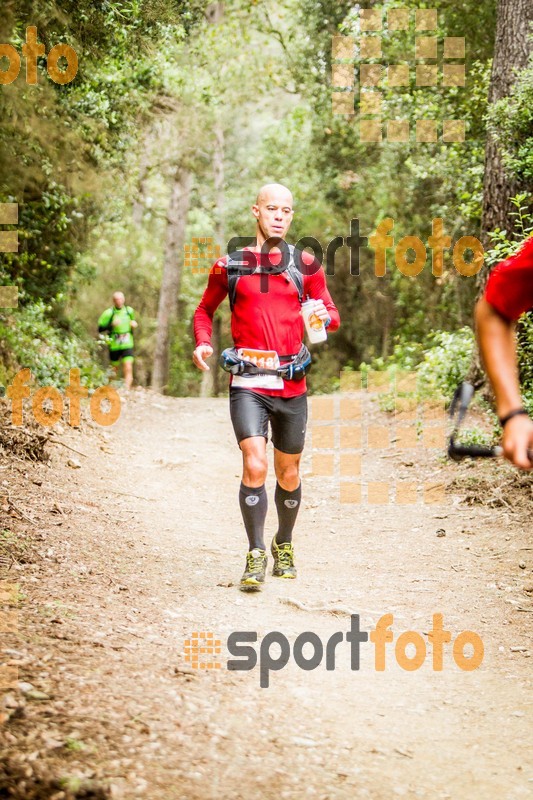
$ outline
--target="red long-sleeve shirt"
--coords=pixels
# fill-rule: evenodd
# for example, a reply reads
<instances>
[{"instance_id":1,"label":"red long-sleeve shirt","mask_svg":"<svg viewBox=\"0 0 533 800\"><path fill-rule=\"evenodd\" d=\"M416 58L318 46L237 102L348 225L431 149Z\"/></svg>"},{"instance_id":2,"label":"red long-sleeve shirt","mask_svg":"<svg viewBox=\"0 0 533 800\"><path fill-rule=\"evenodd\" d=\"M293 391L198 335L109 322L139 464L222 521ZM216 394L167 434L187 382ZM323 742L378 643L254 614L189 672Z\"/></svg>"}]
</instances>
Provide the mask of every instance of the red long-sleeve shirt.
<instances>
[{"instance_id":1,"label":"red long-sleeve shirt","mask_svg":"<svg viewBox=\"0 0 533 800\"><path fill-rule=\"evenodd\" d=\"M278 274L264 274L256 273L239 277L236 289L236 296L231 318L231 332L235 347L277 351L280 356L298 353L303 339L304 327L297 287L285 272ZM227 260L227 256L215 263L210 271L207 287L194 314L194 333L197 346L211 341L213 315L228 293ZM340 317L327 288L324 270L311 254L304 251L302 255L304 287L304 298L321 299L327 308L331 320L327 333L336 331L340 324ZM284 388L279 390L254 388L254 392L288 398L303 394L306 390L305 378L300 381L284 381ZM257 264L259 259L262 266L277 266L280 262L282 252L255 254ZM264 292L266 278L268 290Z\"/></svg>"},{"instance_id":2,"label":"red long-sleeve shirt","mask_svg":"<svg viewBox=\"0 0 533 800\"><path fill-rule=\"evenodd\" d=\"M497 265L490 274L485 291L485 299L491 305L504 317L510 320L516 320L522 313L533 309L533 235L523 245L517 252Z\"/></svg>"}]
</instances>

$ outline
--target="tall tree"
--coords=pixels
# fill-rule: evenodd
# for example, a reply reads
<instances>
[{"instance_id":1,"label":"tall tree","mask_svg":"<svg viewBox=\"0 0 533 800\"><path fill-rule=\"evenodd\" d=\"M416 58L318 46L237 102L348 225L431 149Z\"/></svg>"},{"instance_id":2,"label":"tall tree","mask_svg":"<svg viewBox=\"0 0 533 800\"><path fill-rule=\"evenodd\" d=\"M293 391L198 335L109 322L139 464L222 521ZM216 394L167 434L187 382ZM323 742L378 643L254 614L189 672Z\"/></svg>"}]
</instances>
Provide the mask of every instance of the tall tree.
<instances>
[{"instance_id":1,"label":"tall tree","mask_svg":"<svg viewBox=\"0 0 533 800\"><path fill-rule=\"evenodd\" d=\"M530 26L533 21L533 2L529 0L499 0L498 7L494 54L488 100L490 105L505 97L509 96L516 79L517 71L527 66L530 49ZM508 175L504 167L500 150L494 137L489 134L486 142L482 224L482 234L485 246L488 242L488 233L496 228L509 231L513 228L511 213L513 209L510 200L520 190L516 180ZM479 277L483 286L487 276L485 271Z\"/></svg>"},{"instance_id":2,"label":"tall tree","mask_svg":"<svg viewBox=\"0 0 533 800\"><path fill-rule=\"evenodd\" d=\"M225 174L224 169L224 131L220 115L215 113L213 161L213 174L215 193L216 216L215 221L215 244L220 248L220 252L224 253L224 208L225 204L224 185ZM218 357L220 352L221 336L221 319L219 311L213 320L212 343L214 353L213 366L210 370L203 373L200 392L200 396L205 397L219 394L219 380ZM212 4L206 11L206 16L210 24L219 25L224 15L224 2L219 1Z\"/></svg>"},{"instance_id":3,"label":"tall tree","mask_svg":"<svg viewBox=\"0 0 533 800\"><path fill-rule=\"evenodd\" d=\"M183 165L179 165L174 175L167 217L167 228L162 279L158 307L156 340L151 387L161 392L167 383L170 330L176 314L182 274L185 231L192 184L192 172Z\"/></svg>"},{"instance_id":4,"label":"tall tree","mask_svg":"<svg viewBox=\"0 0 533 800\"><path fill-rule=\"evenodd\" d=\"M489 106L509 96L517 79L517 72L526 67L529 59L530 49L530 26L533 20L533 3L529 0L499 0L498 4L494 51L488 100ZM512 213L515 209L510 200L519 192L520 185L516 178L508 174L505 168L500 147L493 134L489 130L486 143L481 230L482 243L486 249L490 243L489 233L498 228L507 232L510 239L514 226ZM478 348L475 348L468 373L466 378L477 387L483 386L486 382ZM478 297L482 294L492 267L487 266L478 273Z\"/></svg>"},{"instance_id":5,"label":"tall tree","mask_svg":"<svg viewBox=\"0 0 533 800\"><path fill-rule=\"evenodd\" d=\"M216 213L215 222L215 243L219 249L221 254L224 254L226 245L225 240L225 226L224 222L225 200L224 181L225 177L224 166L224 131L220 119L216 119L214 131L215 141L213 155L213 176L214 180ZM200 393L200 397L217 396L220 390L220 371L218 365L218 359L221 349L221 311L219 310L214 317L211 343L214 351L213 365L211 369L203 373Z\"/></svg>"}]
</instances>

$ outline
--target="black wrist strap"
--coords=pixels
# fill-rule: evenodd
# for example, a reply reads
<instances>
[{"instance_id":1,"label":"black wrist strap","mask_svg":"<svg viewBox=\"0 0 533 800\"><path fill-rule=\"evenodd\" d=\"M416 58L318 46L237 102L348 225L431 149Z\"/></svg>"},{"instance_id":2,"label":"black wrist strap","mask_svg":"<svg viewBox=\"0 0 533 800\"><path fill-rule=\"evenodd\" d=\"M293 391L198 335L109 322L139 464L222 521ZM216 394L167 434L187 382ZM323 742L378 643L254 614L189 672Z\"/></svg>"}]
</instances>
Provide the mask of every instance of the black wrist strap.
<instances>
[{"instance_id":1,"label":"black wrist strap","mask_svg":"<svg viewBox=\"0 0 533 800\"><path fill-rule=\"evenodd\" d=\"M500 417L499 420L501 427L503 428L509 420L516 416L521 415L529 416L527 411L523 408L519 408L512 411L503 417Z\"/></svg>"}]
</instances>

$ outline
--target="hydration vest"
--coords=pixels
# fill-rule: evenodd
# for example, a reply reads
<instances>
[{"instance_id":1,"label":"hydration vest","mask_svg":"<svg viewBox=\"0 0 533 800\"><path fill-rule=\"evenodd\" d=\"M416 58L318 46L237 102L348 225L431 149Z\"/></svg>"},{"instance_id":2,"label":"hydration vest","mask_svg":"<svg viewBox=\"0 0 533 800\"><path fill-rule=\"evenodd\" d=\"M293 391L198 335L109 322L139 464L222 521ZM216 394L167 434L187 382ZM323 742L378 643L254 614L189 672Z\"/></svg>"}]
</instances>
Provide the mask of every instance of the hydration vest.
<instances>
[{"instance_id":1,"label":"hydration vest","mask_svg":"<svg viewBox=\"0 0 533 800\"><path fill-rule=\"evenodd\" d=\"M274 267L266 269L260 267L256 265L255 268L251 268L246 260L247 256L253 257L255 264L256 262L256 254L249 251L238 251L228 255L228 259L226 267L228 282L228 296L231 310L233 310L236 298L237 284L240 277L260 273L268 275L274 275L281 274L286 271L289 278L296 287L300 304L303 302L304 284L304 276L296 264L294 259L295 245L287 245L289 252L289 261L287 265L282 268L284 257L283 251L281 264Z\"/></svg>"}]
</instances>

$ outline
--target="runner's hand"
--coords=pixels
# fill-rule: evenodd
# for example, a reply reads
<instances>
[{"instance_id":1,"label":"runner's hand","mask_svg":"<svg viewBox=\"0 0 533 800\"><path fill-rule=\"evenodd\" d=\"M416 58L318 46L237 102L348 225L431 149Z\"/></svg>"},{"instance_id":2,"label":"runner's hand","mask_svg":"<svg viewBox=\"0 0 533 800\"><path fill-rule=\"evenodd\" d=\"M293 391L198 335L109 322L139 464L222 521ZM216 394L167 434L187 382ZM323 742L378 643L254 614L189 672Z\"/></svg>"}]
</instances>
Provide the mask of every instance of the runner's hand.
<instances>
[{"instance_id":1,"label":"runner's hand","mask_svg":"<svg viewBox=\"0 0 533 800\"><path fill-rule=\"evenodd\" d=\"M138 325L137 321L133 320L131 320L130 323L131 328L135 329L136 327L137 329Z\"/></svg>"},{"instance_id":2,"label":"runner's hand","mask_svg":"<svg viewBox=\"0 0 533 800\"><path fill-rule=\"evenodd\" d=\"M205 371L209 371L210 367L205 363L204 359L210 357L213 353L213 349L210 345L205 344L197 346L193 353L193 361L196 366L201 370Z\"/></svg>"},{"instance_id":3,"label":"runner's hand","mask_svg":"<svg viewBox=\"0 0 533 800\"><path fill-rule=\"evenodd\" d=\"M533 469L533 462L529 460L527 449L533 450L533 421L524 415L519 415L509 420L505 426L503 436L504 456L516 466L522 469L529 470Z\"/></svg>"},{"instance_id":4,"label":"runner's hand","mask_svg":"<svg viewBox=\"0 0 533 800\"><path fill-rule=\"evenodd\" d=\"M326 322L330 317L329 313L323 301L321 300L315 300L315 306L313 312L316 316L324 322Z\"/></svg>"}]
</instances>

